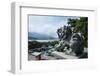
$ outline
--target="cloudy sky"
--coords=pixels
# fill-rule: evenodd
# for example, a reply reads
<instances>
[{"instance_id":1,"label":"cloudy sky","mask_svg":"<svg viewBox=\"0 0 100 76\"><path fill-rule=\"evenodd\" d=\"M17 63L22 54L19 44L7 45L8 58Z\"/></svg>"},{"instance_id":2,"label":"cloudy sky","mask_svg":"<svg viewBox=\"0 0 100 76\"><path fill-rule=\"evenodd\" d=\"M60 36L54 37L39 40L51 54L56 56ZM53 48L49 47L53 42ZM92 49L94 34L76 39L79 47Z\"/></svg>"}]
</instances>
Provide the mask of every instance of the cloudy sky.
<instances>
[{"instance_id":1,"label":"cloudy sky","mask_svg":"<svg viewBox=\"0 0 100 76\"><path fill-rule=\"evenodd\" d=\"M57 29L65 25L67 26L67 20L70 18L78 18L80 17L72 16L40 16L30 15L29 18L29 32L32 32L39 33L51 36L56 37L57 37L57 32L56 34Z\"/></svg>"}]
</instances>

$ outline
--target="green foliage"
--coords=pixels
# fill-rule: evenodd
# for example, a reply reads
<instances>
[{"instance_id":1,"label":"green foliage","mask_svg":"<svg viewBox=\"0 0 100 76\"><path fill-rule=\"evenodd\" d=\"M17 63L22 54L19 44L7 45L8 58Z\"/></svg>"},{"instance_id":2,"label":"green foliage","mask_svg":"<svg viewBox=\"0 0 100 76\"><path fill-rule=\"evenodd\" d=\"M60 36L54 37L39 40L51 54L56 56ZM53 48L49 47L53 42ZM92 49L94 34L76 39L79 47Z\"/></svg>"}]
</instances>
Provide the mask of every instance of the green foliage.
<instances>
[{"instance_id":1,"label":"green foliage","mask_svg":"<svg viewBox=\"0 0 100 76\"><path fill-rule=\"evenodd\" d=\"M28 49L32 49L39 48L42 46L42 43L36 41L32 41L30 42L29 40L28 45Z\"/></svg>"},{"instance_id":2,"label":"green foliage","mask_svg":"<svg viewBox=\"0 0 100 76\"><path fill-rule=\"evenodd\" d=\"M58 45L58 41L54 41L44 42L33 41L29 41L28 44L28 49L31 49L40 48L44 46L48 47L50 46L54 47L57 43Z\"/></svg>"},{"instance_id":3,"label":"green foliage","mask_svg":"<svg viewBox=\"0 0 100 76\"><path fill-rule=\"evenodd\" d=\"M70 19L68 20L68 24L72 25L70 26L74 28L73 31L75 33L79 32L83 34L81 35L83 35L85 39L84 44L85 47L89 46L87 45L88 43L88 17L81 17L78 19Z\"/></svg>"},{"instance_id":4,"label":"green foliage","mask_svg":"<svg viewBox=\"0 0 100 76\"><path fill-rule=\"evenodd\" d=\"M53 48L56 44L60 44L59 43L58 41L54 41L50 42L49 40L48 44L49 46L53 46Z\"/></svg>"}]
</instances>

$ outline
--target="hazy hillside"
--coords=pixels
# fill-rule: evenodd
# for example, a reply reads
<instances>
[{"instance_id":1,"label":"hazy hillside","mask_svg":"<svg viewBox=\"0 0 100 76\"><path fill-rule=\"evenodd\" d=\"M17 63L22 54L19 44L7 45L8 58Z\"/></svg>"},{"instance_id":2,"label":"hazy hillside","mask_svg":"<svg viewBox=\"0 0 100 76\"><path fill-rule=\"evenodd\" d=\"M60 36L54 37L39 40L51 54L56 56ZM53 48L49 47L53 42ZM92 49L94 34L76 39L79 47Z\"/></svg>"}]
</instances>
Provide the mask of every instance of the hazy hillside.
<instances>
[{"instance_id":1,"label":"hazy hillside","mask_svg":"<svg viewBox=\"0 0 100 76\"><path fill-rule=\"evenodd\" d=\"M55 39L57 39L51 36L46 35L34 32L28 32L28 38L31 39L44 40Z\"/></svg>"}]
</instances>

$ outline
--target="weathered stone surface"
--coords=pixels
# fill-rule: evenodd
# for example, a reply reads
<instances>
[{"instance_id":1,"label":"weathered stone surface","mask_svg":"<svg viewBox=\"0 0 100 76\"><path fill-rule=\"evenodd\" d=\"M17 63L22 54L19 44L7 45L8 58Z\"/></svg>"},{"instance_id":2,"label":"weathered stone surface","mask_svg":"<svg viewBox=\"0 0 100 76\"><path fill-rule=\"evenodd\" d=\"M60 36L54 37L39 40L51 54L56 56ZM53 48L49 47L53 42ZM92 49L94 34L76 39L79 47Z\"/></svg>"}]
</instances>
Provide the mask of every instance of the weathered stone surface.
<instances>
[{"instance_id":1,"label":"weathered stone surface","mask_svg":"<svg viewBox=\"0 0 100 76\"><path fill-rule=\"evenodd\" d=\"M84 38L82 34L80 33L74 33L72 32L72 28L69 26L65 26L64 24L64 26L58 29L57 32L58 36L60 40L59 39L59 44L57 44L53 50L53 51L57 51L64 52L67 54L73 54L73 53L77 56L83 55L82 54L84 50L84 45L83 47L84 43Z\"/></svg>"},{"instance_id":2,"label":"weathered stone surface","mask_svg":"<svg viewBox=\"0 0 100 76\"><path fill-rule=\"evenodd\" d=\"M71 39L72 31L70 26L64 26L60 28L57 30L57 33L60 40L65 40L69 41Z\"/></svg>"},{"instance_id":3,"label":"weathered stone surface","mask_svg":"<svg viewBox=\"0 0 100 76\"><path fill-rule=\"evenodd\" d=\"M83 47L84 43L84 39L83 36L79 33L74 33L72 36L70 44L71 44L70 48L71 48L73 52L75 52L77 56L81 55L82 54L84 50L84 45Z\"/></svg>"}]
</instances>

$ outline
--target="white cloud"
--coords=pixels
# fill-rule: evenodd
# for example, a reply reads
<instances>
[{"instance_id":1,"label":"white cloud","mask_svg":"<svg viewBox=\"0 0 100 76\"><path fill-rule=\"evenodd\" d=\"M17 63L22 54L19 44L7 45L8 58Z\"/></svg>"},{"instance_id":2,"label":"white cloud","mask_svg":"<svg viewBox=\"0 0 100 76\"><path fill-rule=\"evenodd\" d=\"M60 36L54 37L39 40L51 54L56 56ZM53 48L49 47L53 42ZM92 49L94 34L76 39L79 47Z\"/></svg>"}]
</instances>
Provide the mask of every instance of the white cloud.
<instances>
[{"instance_id":1,"label":"white cloud","mask_svg":"<svg viewBox=\"0 0 100 76\"><path fill-rule=\"evenodd\" d=\"M57 29L67 24L67 19L69 18L65 17L60 16L62 17L58 16L30 16L29 21L29 32L35 32L44 34L52 36L57 37L57 32L56 34Z\"/></svg>"}]
</instances>

